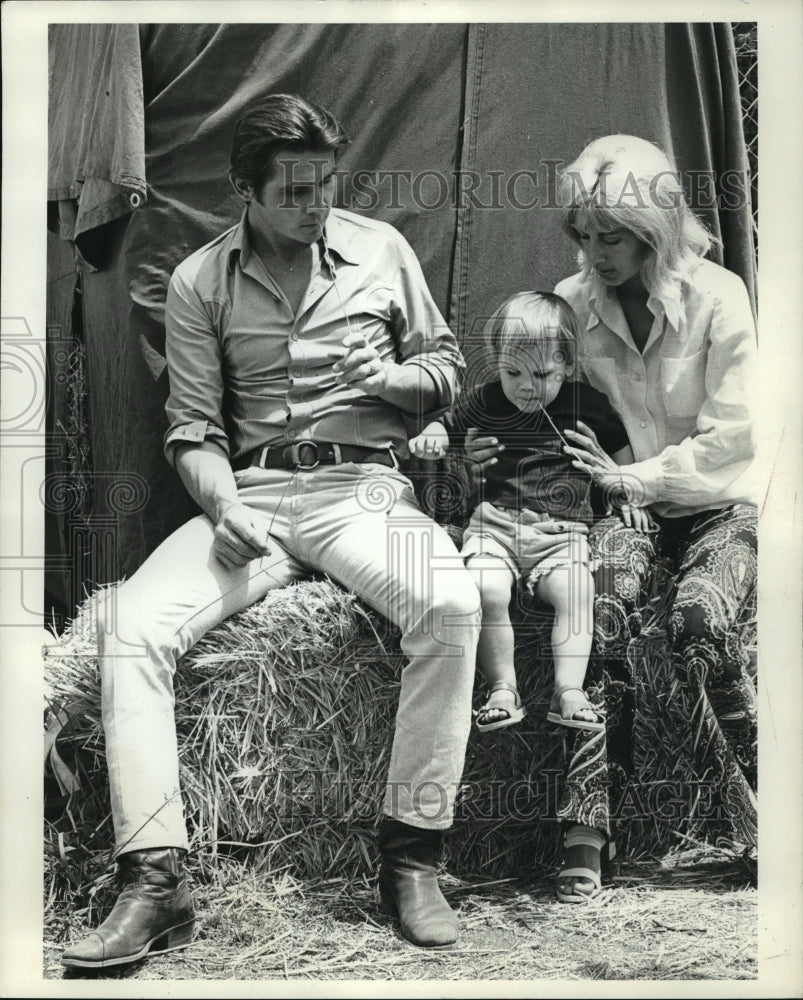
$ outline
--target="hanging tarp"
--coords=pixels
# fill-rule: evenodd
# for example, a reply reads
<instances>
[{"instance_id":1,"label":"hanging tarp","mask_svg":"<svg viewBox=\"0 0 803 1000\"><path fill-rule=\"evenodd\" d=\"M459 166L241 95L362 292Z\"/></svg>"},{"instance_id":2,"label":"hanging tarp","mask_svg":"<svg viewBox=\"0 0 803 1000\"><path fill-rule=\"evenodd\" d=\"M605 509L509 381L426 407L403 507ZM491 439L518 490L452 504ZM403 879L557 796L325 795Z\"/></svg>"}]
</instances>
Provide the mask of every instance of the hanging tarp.
<instances>
[{"instance_id":1,"label":"hanging tarp","mask_svg":"<svg viewBox=\"0 0 803 1000\"><path fill-rule=\"evenodd\" d=\"M49 30L48 201L61 202L61 236L81 243L82 235L125 215L143 202L146 194L143 90L138 26L132 24L98 25L51 25Z\"/></svg>"},{"instance_id":2,"label":"hanging tarp","mask_svg":"<svg viewBox=\"0 0 803 1000\"><path fill-rule=\"evenodd\" d=\"M461 167L479 180L475 193L461 211L450 321L464 338L508 295L519 289L552 289L558 280L576 271L575 248L562 231L556 203L556 170L572 161L590 140L608 134L634 134L652 141L667 152L688 180L686 189L694 208L724 245L724 257L717 248L712 256L742 277L752 293L755 283L746 154L743 141L736 63L729 24L603 24L495 25L475 24L469 27L464 143Z\"/></svg>"}]
</instances>

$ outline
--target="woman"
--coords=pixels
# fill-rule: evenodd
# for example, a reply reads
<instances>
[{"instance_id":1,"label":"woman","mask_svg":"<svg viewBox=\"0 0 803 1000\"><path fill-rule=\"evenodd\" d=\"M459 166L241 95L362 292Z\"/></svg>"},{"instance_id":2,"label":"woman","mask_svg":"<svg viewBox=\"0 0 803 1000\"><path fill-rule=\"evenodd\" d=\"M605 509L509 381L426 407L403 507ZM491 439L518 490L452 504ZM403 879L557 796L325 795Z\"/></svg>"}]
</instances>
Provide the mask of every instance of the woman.
<instances>
[{"instance_id":1,"label":"woman","mask_svg":"<svg viewBox=\"0 0 803 1000\"><path fill-rule=\"evenodd\" d=\"M644 605L656 554L669 559L674 579L667 616L672 661L666 701L667 724L678 736L677 752L691 762L695 778L705 783L709 816L719 811L733 840L753 846L756 838L754 689L735 625L756 580L756 512L748 472L755 451L750 388L756 374L756 332L747 291L739 277L704 258L713 240L685 203L679 180L665 154L641 138L619 135L594 140L561 175L561 198L566 232L579 248L581 271L555 287L577 312L582 333L579 348L582 378L607 395L626 427L636 461L628 466L615 466L583 425L569 438L575 466L588 472L612 503L623 506L624 520L607 518L593 527L588 540L601 565L595 576L595 652L586 682L589 699L606 707L607 733L575 735L560 814L567 826L564 861L556 886L559 900L582 903L599 891L602 847L613 847L613 816L633 767L632 723L634 682L639 663L630 642L642 630L637 609ZM489 460L488 439L476 439L469 453L476 462Z\"/></svg>"}]
</instances>

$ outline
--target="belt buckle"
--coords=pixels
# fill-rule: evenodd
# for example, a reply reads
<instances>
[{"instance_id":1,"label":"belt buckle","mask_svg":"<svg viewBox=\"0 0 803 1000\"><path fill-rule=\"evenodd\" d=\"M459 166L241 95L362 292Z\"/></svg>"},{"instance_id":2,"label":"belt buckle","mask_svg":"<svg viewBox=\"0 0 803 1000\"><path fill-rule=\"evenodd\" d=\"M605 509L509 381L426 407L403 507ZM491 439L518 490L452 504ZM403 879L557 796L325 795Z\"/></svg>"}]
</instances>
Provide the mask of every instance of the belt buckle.
<instances>
[{"instance_id":1,"label":"belt buckle","mask_svg":"<svg viewBox=\"0 0 803 1000\"><path fill-rule=\"evenodd\" d=\"M310 470L316 468L320 462L318 448L317 444L311 440L303 440L296 443L291 446L291 458L295 467L304 470ZM315 457L314 461L310 464L304 464L301 460L300 449L305 446L309 446L313 448Z\"/></svg>"}]
</instances>

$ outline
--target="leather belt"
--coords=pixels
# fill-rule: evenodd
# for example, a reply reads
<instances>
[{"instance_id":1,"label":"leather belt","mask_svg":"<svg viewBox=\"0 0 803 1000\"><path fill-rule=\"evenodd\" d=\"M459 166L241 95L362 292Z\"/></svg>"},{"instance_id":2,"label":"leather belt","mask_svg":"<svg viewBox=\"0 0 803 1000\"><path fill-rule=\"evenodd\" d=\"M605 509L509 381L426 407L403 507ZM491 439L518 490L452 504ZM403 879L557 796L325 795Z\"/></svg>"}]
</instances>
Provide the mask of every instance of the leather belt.
<instances>
[{"instance_id":1,"label":"leather belt","mask_svg":"<svg viewBox=\"0 0 803 1000\"><path fill-rule=\"evenodd\" d=\"M377 463L398 469L398 463L391 449L377 450L366 447L308 440L303 440L291 445L256 448L240 456L233 461L232 468L236 471L252 466L268 469L310 470L320 465L335 465L349 462L358 463Z\"/></svg>"}]
</instances>

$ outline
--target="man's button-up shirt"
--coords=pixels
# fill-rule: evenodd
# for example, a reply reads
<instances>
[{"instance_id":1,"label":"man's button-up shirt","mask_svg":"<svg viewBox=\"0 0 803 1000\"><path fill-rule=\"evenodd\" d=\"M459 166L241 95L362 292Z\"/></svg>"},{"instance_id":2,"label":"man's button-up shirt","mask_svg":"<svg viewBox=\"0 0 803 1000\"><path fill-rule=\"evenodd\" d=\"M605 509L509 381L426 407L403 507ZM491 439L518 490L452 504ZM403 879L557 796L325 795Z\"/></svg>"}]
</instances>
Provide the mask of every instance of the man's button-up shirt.
<instances>
[{"instance_id":1,"label":"man's button-up shirt","mask_svg":"<svg viewBox=\"0 0 803 1000\"><path fill-rule=\"evenodd\" d=\"M178 265L169 284L166 311L167 356L170 385L165 452L171 463L177 443L213 441L231 460L254 448L305 438L384 449L392 447L403 456L407 454L407 433L401 411L390 403L335 381L332 365L346 353L341 341L350 332L364 335L383 361L418 367L423 388L436 387L438 404L427 419L450 407L463 364L457 343L432 299L417 258L401 234L386 224L333 208L325 227L327 253L322 245L304 300L296 313L249 243L245 219Z\"/></svg>"}]
</instances>

